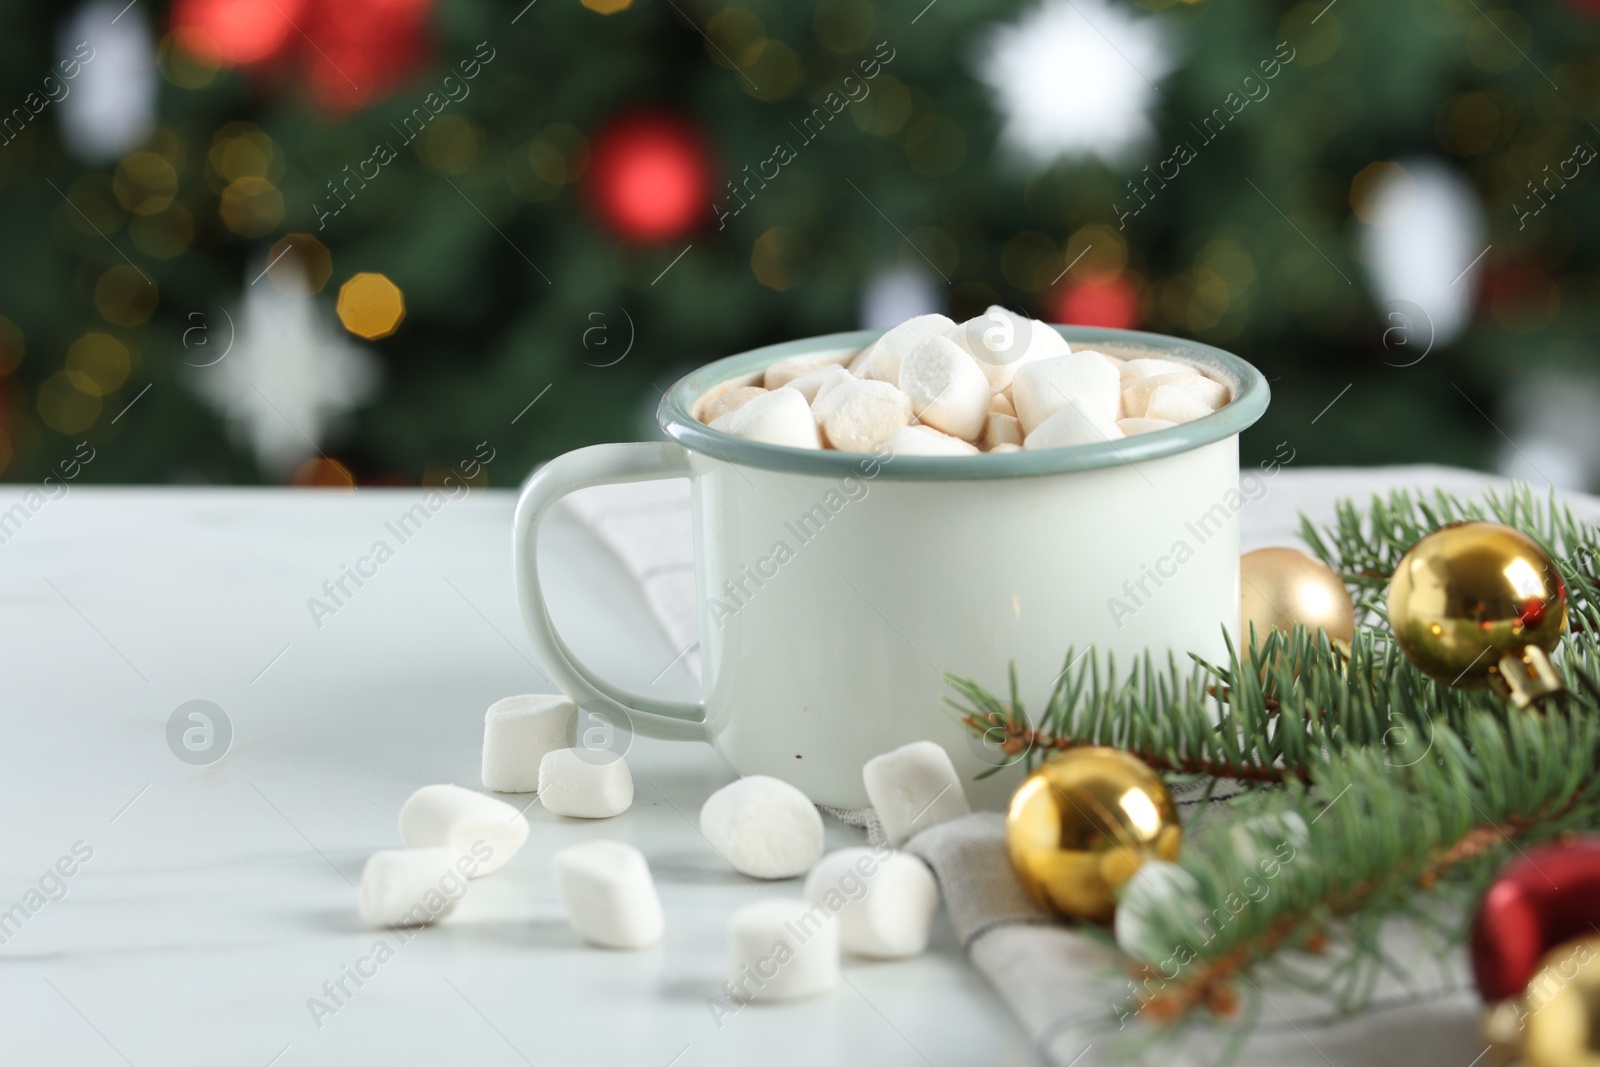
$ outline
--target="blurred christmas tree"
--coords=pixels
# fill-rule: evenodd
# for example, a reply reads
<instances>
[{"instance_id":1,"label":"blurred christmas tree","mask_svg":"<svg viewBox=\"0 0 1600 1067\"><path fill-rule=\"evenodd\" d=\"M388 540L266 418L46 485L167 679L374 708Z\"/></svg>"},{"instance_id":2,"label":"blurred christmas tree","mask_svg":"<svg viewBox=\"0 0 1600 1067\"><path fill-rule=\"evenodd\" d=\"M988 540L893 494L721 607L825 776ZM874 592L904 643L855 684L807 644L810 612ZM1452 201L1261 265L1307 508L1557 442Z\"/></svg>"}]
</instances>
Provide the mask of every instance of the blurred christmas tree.
<instances>
[{"instance_id":1,"label":"blurred christmas tree","mask_svg":"<svg viewBox=\"0 0 1600 1067\"><path fill-rule=\"evenodd\" d=\"M1275 404L1245 453L1292 441L1299 462L1511 464L1537 480L1590 483L1599 371L1586 346L1600 318L1595 170L1598 13L1585 5L1446 2L1131 5L1125 0L917 1L523 0L181 0L169 6L96 0L74 11L13 1L0 8L0 221L11 251L0 286L0 477L37 480L86 439L97 449L87 480L418 482L492 444L498 485L564 448L645 433L658 390L685 368L759 344L942 308L961 318L997 301L1050 319L1134 326L1195 337L1239 351L1274 379Z\"/></svg>"}]
</instances>

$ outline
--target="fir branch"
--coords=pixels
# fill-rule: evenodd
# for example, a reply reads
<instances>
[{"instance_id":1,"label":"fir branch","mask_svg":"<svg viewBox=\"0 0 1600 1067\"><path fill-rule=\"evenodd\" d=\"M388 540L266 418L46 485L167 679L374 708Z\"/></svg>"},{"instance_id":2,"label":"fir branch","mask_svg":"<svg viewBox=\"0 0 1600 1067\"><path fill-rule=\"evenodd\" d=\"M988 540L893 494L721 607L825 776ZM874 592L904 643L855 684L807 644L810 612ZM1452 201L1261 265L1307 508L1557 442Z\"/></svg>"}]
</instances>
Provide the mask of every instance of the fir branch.
<instances>
[{"instance_id":1,"label":"fir branch","mask_svg":"<svg viewBox=\"0 0 1600 1067\"><path fill-rule=\"evenodd\" d=\"M1359 630L1344 657L1320 634L1298 628L1291 636L1275 632L1241 654L1230 644L1227 665L1213 665L1197 657L1186 672L1171 658L1162 668L1147 654L1123 677L1112 659L1067 654L1067 662L1037 720L1028 715L1012 671L1010 701L1002 701L970 678L950 674L947 679L961 699L948 698L960 723L994 750L998 766L1021 761L1029 770L1041 756L1086 745L1108 745L1133 753L1159 772L1227 779L1248 786L1275 785L1291 779L1309 781L1324 753L1382 744L1396 750L1410 746L1413 759L1425 753L1434 723L1457 724L1483 697L1439 687L1413 667L1382 634Z\"/></svg>"},{"instance_id":2,"label":"fir branch","mask_svg":"<svg viewBox=\"0 0 1600 1067\"><path fill-rule=\"evenodd\" d=\"M1373 496L1365 514L1347 499L1337 503L1334 522L1321 530L1302 515L1300 534L1315 555L1338 572L1350 588L1359 613L1369 622L1385 618L1383 602L1389 580L1401 556L1422 537L1450 521L1492 520L1517 528L1537 540L1553 558L1567 583L1575 630L1595 631L1600 625L1600 583L1595 572L1600 555L1600 530L1574 516L1570 507L1559 502L1553 489L1544 497L1520 483L1503 492L1490 491L1481 501L1467 501L1441 490L1427 495L1398 489L1385 496Z\"/></svg>"},{"instance_id":3,"label":"fir branch","mask_svg":"<svg viewBox=\"0 0 1600 1067\"><path fill-rule=\"evenodd\" d=\"M1408 909L1419 890L1450 888L1457 903L1468 901L1514 849L1600 822L1600 784L1592 773L1600 743L1594 706L1580 714L1540 716L1481 711L1470 715L1462 734L1441 726L1435 737L1436 757L1397 769L1380 748L1351 752L1319 769L1312 790L1293 784L1248 820L1256 828L1241 842L1238 823L1211 826L1186 844L1180 862L1199 887L1193 899L1171 900L1156 908L1136 897L1123 905L1142 909L1138 920L1152 933L1148 943L1172 946L1172 955L1187 961L1177 975L1158 958L1139 971L1140 1005L1153 1019L1172 1020L1213 1001L1220 986L1275 959L1283 950L1336 934L1349 955L1320 982L1346 1009L1358 1006L1387 961L1376 933L1384 921ZM1249 886L1271 883L1271 891L1240 909L1234 904ZM1277 862L1267 869L1260 856L1273 856ZM1445 931L1452 942L1462 934L1458 928Z\"/></svg>"},{"instance_id":4,"label":"fir branch","mask_svg":"<svg viewBox=\"0 0 1600 1067\"><path fill-rule=\"evenodd\" d=\"M1195 888L1162 901L1131 891L1121 904L1158 945L1173 946L1172 957L1148 959L1129 986L1151 1018L1186 1019L1201 1005L1228 1015L1239 1001L1234 979L1290 982L1322 990L1342 1011L1361 1007L1385 972L1406 974L1384 951L1383 924L1402 916L1446 950L1464 939L1466 908L1513 850L1600 823L1600 581L1600 533L1558 502L1521 486L1471 502L1443 493L1376 496L1364 512L1342 500L1329 527L1302 521L1302 535L1315 554L1342 575L1357 605L1359 628L1344 659L1319 635L1274 633L1239 653L1230 642L1226 664L1158 665L1147 654L1121 675L1111 659L1069 657L1036 721L1022 705L1014 669L1006 702L967 678L949 679L965 703L952 702L967 728L992 737L1005 760L1032 765L1039 755L1092 744L1130 751L1163 772L1231 779L1253 788L1227 803L1232 818L1209 818L1185 844L1179 863ZM1399 559L1417 540L1443 524L1470 519L1502 521L1531 535L1552 555L1568 589L1570 630L1553 658L1570 691L1533 714L1513 711L1491 691L1454 689L1431 681L1405 659L1383 626L1385 589ZM1238 908L1241 893L1264 878L1264 856L1274 858L1271 893ZM1326 956L1312 969L1297 949Z\"/></svg>"}]
</instances>

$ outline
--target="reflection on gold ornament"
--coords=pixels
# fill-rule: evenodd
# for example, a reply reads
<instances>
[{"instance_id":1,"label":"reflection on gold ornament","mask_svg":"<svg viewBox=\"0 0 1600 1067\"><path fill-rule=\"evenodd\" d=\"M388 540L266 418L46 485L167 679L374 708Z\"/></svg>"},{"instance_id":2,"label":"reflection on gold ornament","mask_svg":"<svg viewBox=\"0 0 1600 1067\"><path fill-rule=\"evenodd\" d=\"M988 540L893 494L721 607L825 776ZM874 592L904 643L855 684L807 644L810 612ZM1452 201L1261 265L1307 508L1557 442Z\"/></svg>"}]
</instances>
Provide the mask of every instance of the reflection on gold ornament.
<instances>
[{"instance_id":1,"label":"reflection on gold ornament","mask_svg":"<svg viewBox=\"0 0 1600 1067\"><path fill-rule=\"evenodd\" d=\"M1248 552L1241 557L1241 643L1249 643L1253 624L1257 643L1264 642L1269 631L1276 628L1287 635L1297 623L1313 633L1322 629L1333 642L1347 648L1354 635L1354 610L1351 598L1338 574L1319 560L1294 548L1276 547Z\"/></svg>"},{"instance_id":2,"label":"reflection on gold ornament","mask_svg":"<svg viewBox=\"0 0 1600 1067\"><path fill-rule=\"evenodd\" d=\"M1182 832L1172 799L1158 775L1133 755L1101 746L1069 750L1043 764L1016 790L1007 813L1005 837L1011 865L1022 887L1038 905L1070 918L1104 922L1114 915L1116 891L1131 878L1147 858L1176 859Z\"/></svg>"},{"instance_id":3,"label":"reflection on gold ornament","mask_svg":"<svg viewBox=\"0 0 1600 1067\"><path fill-rule=\"evenodd\" d=\"M1401 648L1422 671L1442 683L1468 689L1490 685L1520 708L1564 688L1548 657L1560 640L1567 613L1566 590L1551 558L1532 538L1512 528L1492 522L1473 521L1448 525L1422 538L1401 558L1390 584L1387 603L1390 625Z\"/></svg>"},{"instance_id":4,"label":"reflection on gold ornament","mask_svg":"<svg viewBox=\"0 0 1600 1067\"><path fill-rule=\"evenodd\" d=\"M1545 956L1541 970L1529 982L1522 999L1524 1034L1523 1059L1527 1067L1600 1067L1600 937L1592 936L1558 946Z\"/></svg>"},{"instance_id":5,"label":"reflection on gold ornament","mask_svg":"<svg viewBox=\"0 0 1600 1067\"><path fill-rule=\"evenodd\" d=\"M347 330L367 340L374 340L389 336L397 330L405 315L404 299L400 289L385 276L379 273L363 272L352 276L340 289L337 305L338 316Z\"/></svg>"}]
</instances>

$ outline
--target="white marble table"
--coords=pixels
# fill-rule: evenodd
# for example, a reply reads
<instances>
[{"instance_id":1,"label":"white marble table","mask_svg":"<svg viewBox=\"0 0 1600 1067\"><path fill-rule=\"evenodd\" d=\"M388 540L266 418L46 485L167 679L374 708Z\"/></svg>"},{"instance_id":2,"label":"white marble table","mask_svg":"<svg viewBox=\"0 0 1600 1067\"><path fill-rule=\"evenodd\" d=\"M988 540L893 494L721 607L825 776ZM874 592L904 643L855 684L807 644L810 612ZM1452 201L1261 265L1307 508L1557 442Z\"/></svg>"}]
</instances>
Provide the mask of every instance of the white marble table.
<instances>
[{"instance_id":1,"label":"white marble table","mask_svg":"<svg viewBox=\"0 0 1600 1067\"><path fill-rule=\"evenodd\" d=\"M731 871L694 829L700 803L731 776L707 747L636 739L629 756L638 788L633 809L603 826L555 819L534 804L530 841L506 869L477 883L449 921L407 940L357 923L353 885L369 852L399 845L395 813L416 786L441 780L477 787L482 710L500 695L549 688L529 659L513 601L509 548L512 493L494 490L447 504L402 545L388 526L420 497L418 492L77 488L8 525L4 517L28 487L0 486L0 664L5 665L0 743L0 1064L140 1067L480 1063L489 1065L908 1064L1033 1064L1036 1055L988 986L963 961L941 916L929 954L900 963L847 962L838 993L804 1005L749 1007L717 1028L705 1004L721 980L725 915L760 895L799 893L794 882L755 887ZM688 698L692 683L621 566L574 518L553 517L543 547L554 614L578 653L625 687ZM598 833L637 844L653 865L669 924L664 944L641 954L584 949L564 924L550 877L549 854ZM1334 496L1422 483L1471 492L1482 478L1432 467L1376 471L1287 470L1244 509L1244 548L1291 542L1299 510L1327 517ZM209 699L227 712L234 734L227 756L206 767L184 764L167 746L167 720L181 703ZM318 625L306 604L382 538L397 552ZM830 824L829 847L858 842L859 832ZM1413 1063L1376 1046L1363 1063ZM1324 1063L1309 1042L1294 1064ZM381 940L394 955L374 961Z\"/></svg>"},{"instance_id":2,"label":"white marble table","mask_svg":"<svg viewBox=\"0 0 1600 1067\"><path fill-rule=\"evenodd\" d=\"M0 866L0 1064L140 1067L480 1063L488 1065L911 1064L1033 1064L1027 1041L940 926L932 952L908 963L848 962L837 994L800 1006L747 1008L718 1029L704 1003L721 981L724 916L760 895L798 893L795 883L755 888L730 870L693 828L701 801L732 777L707 747L637 740L630 755L638 788L634 809L603 827L556 819L533 805L531 839L507 869L475 884L450 920L405 942L357 923L353 885L369 852L399 845L395 814L413 788L441 780L477 787L482 710L502 694L546 689L520 633L509 574L510 492L486 492L445 506L318 628L306 602L362 555L419 496L415 491L133 490L77 488L0 531L0 664L4 664L0 781L5 826ZM558 620L579 653L628 686L645 691L674 657L620 567L571 517L553 521L544 546L560 563L546 568ZM669 924L664 945L637 955L582 948L563 921L548 869L552 850L600 833L636 843L653 865ZM232 749L210 767L184 764L167 748L166 721L182 702L215 701L233 724ZM317 1026L307 1002L342 977L349 994ZM667 695L688 695L680 665L654 683ZM380 940L398 948L385 963L360 963ZM27 486L2 487L0 514L24 499ZM830 825L830 848L858 841L858 832ZM344 974L358 965L372 976L358 986Z\"/></svg>"}]
</instances>

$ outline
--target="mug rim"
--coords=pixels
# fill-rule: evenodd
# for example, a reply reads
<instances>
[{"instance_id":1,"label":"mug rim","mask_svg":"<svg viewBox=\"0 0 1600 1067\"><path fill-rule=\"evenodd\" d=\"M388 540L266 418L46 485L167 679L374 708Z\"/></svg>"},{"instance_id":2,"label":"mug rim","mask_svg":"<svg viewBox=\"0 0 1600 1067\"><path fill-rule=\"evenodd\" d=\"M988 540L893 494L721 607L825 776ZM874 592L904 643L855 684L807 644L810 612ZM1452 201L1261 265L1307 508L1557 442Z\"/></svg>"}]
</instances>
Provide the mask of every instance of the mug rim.
<instances>
[{"instance_id":1,"label":"mug rim","mask_svg":"<svg viewBox=\"0 0 1600 1067\"><path fill-rule=\"evenodd\" d=\"M1118 440L1034 451L952 456L900 455L803 449L752 440L711 428L693 416L694 404L712 388L759 371L782 358L861 348L884 334L884 330L849 331L784 342L721 358L686 374L664 393L657 410L657 421L668 437L692 451L733 464L783 472L838 477L871 473L874 479L913 481L958 480L1027 477L1112 468L1187 452L1237 435L1260 419L1270 401L1270 387L1260 371L1237 355L1203 343L1142 331L1049 324L1074 348L1097 344L1110 348L1138 349L1146 355L1188 362L1232 387L1233 400L1212 414L1169 428Z\"/></svg>"}]
</instances>

